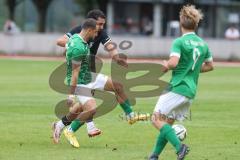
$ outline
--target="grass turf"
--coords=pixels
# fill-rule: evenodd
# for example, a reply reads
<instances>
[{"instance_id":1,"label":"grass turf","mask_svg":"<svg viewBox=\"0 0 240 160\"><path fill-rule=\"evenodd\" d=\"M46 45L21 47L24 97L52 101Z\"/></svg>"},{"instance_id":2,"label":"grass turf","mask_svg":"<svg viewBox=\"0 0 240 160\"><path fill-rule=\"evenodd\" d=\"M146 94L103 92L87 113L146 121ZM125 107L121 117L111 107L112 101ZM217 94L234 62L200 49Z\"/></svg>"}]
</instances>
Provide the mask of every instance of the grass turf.
<instances>
[{"instance_id":1,"label":"grass turf","mask_svg":"<svg viewBox=\"0 0 240 160\"><path fill-rule=\"evenodd\" d=\"M56 61L46 61L14 60L0 59L0 159L15 160L27 160L31 159L38 160L138 160L144 160L151 152L158 132L151 126L150 122L143 122L130 126L126 122L121 120L119 116L122 112L119 107L106 115L95 120L98 127L103 131L102 135L91 139L87 137L85 125L76 133L81 145L79 149L72 148L62 136L60 144L56 145L52 144L50 124L56 119L54 112L54 108L56 103L66 97L54 91L49 88L48 81L49 76L54 69L63 62ZM192 121L186 121L184 124L188 131L188 136L185 142L191 147L191 151L185 160L240 160L240 100L239 96L240 90L240 68L236 67L217 67L214 72L202 74L200 78L198 94L192 106ZM145 112L152 112L158 97L154 97L147 99L137 99L137 104L134 110ZM169 144L161 156L161 160L170 160L177 159L173 149ZM110 74L109 63L103 67L103 73ZM169 73L164 79L169 79Z\"/></svg>"}]
</instances>

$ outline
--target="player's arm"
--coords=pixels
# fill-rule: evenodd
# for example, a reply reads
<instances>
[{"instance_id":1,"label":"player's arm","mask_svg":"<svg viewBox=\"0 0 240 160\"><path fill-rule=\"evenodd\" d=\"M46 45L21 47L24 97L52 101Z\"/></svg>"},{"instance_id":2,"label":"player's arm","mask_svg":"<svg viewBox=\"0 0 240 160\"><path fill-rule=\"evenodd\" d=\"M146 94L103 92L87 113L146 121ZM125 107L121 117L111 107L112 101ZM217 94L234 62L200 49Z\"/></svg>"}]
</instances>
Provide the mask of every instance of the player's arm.
<instances>
[{"instance_id":1,"label":"player's arm","mask_svg":"<svg viewBox=\"0 0 240 160\"><path fill-rule=\"evenodd\" d=\"M125 67L129 66L128 65L125 58L120 57L117 50L116 46L112 43L108 43L104 45L104 46L108 52L112 59L120 65Z\"/></svg>"},{"instance_id":2,"label":"player's arm","mask_svg":"<svg viewBox=\"0 0 240 160\"><path fill-rule=\"evenodd\" d=\"M163 60L162 66L163 64L162 71L164 72L168 72L166 71L171 70L175 68L179 62L179 57L177 56L172 56L168 59L170 60L164 61Z\"/></svg>"},{"instance_id":3,"label":"player's arm","mask_svg":"<svg viewBox=\"0 0 240 160\"><path fill-rule=\"evenodd\" d=\"M72 60L72 70L71 85L68 97L68 105L70 105L71 106L74 102L74 97L75 97L74 95L78 82L79 73L81 68L81 58L80 54L81 51L77 49L76 48L73 52L74 55L79 55L75 57Z\"/></svg>"},{"instance_id":4,"label":"player's arm","mask_svg":"<svg viewBox=\"0 0 240 160\"><path fill-rule=\"evenodd\" d=\"M204 62L201 68L201 73L212 71L214 69L213 65L213 61L209 62Z\"/></svg>"},{"instance_id":5,"label":"player's arm","mask_svg":"<svg viewBox=\"0 0 240 160\"><path fill-rule=\"evenodd\" d=\"M72 66L72 73L71 84L70 95L73 95L77 86L79 73L80 69L80 65L81 66L79 63L73 63Z\"/></svg>"},{"instance_id":6,"label":"player's arm","mask_svg":"<svg viewBox=\"0 0 240 160\"><path fill-rule=\"evenodd\" d=\"M118 48L111 42L110 44L110 41L104 44L105 49L108 51L108 52L111 57L112 58L116 57L118 54L118 52L116 48Z\"/></svg>"},{"instance_id":7,"label":"player's arm","mask_svg":"<svg viewBox=\"0 0 240 160\"><path fill-rule=\"evenodd\" d=\"M73 105L75 100L74 101L75 97L74 94L77 86L79 73L80 69L80 64L74 64L73 62L72 67L72 74L71 81L71 85L67 101L67 103L70 107L71 106Z\"/></svg>"},{"instance_id":8,"label":"player's arm","mask_svg":"<svg viewBox=\"0 0 240 160\"><path fill-rule=\"evenodd\" d=\"M127 67L128 65L126 61L126 58L120 57L118 53L116 45L113 45L115 44L111 42L111 39L105 31L103 31L101 39L101 43L103 44L105 48L108 52L112 59L118 64L122 66Z\"/></svg>"},{"instance_id":9,"label":"player's arm","mask_svg":"<svg viewBox=\"0 0 240 160\"><path fill-rule=\"evenodd\" d=\"M69 38L68 39L67 35L63 35L62 37L58 38L56 44L57 42L57 45L61 47L65 47L66 44ZM66 48L63 52L63 56L66 56Z\"/></svg>"},{"instance_id":10,"label":"player's arm","mask_svg":"<svg viewBox=\"0 0 240 160\"><path fill-rule=\"evenodd\" d=\"M213 60L211 52L210 53L208 46L207 48L207 52L204 63L203 64L201 68L201 72L200 70L201 73L212 71L214 69L213 64Z\"/></svg>"},{"instance_id":11,"label":"player's arm","mask_svg":"<svg viewBox=\"0 0 240 160\"><path fill-rule=\"evenodd\" d=\"M69 39L67 35L63 35L63 36L57 39L57 45L61 47L65 47L66 44L68 40Z\"/></svg>"},{"instance_id":12,"label":"player's arm","mask_svg":"<svg viewBox=\"0 0 240 160\"><path fill-rule=\"evenodd\" d=\"M69 38L73 35L80 32L81 31L81 27L79 26L76 27L72 29L67 33L61 37L57 39L57 45L61 47L65 47L66 44Z\"/></svg>"},{"instance_id":13,"label":"player's arm","mask_svg":"<svg viewBox=\"0 0 240 160\"><path fill-rule=\"evenodd\" d=\"M166 71L174 69L177 65L178 65L181 54L181 44L179 40L180 39L178 39L174 40L174 41L171 48L171 52L169 60L165 61L163 61L162 66L163 64L162 71L164 72L168 72Z\"/></svg>"},{"instance_id":14,"label":"player's arm","mask_svg":"<svg viewBox=\"0 0 240 160\"><path fill-rule=\"evenodd\" d=\"M171 56L169 60L167 61L167 65L168 69L172 70L173 69L178 65L179 61L179 59L180 57L175 56Z\"/></svg>"}]
</instances>

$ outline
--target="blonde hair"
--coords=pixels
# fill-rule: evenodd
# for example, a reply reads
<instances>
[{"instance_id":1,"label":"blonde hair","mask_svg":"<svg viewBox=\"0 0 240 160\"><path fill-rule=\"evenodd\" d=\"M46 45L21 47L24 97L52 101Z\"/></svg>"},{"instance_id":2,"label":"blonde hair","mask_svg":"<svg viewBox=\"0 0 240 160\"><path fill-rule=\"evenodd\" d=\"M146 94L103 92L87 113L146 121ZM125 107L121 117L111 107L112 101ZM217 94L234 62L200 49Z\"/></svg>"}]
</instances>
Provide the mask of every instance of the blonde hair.
<instances>
[{"instance_id":1,"label":"blonde hair","mask_svg":"<svg viewBox=\"0 0 240 160\"><path fill-rule=\"evenodd\" d=\"M194 30L198 27L199 21L203 19L203 15L201 10L197 9L196 8L194 5L187 5L183 6L183 7L180 12L180 22L181 26L185 28L186 29Z\"/></svg>"}]
</instances>

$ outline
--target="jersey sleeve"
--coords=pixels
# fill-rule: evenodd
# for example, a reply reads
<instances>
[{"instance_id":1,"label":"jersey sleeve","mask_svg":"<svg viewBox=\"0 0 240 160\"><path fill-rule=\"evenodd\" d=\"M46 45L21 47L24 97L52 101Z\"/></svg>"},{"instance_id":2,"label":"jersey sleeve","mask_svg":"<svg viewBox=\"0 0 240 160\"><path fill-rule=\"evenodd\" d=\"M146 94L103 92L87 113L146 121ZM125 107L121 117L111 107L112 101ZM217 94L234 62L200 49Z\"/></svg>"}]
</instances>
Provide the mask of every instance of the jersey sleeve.
<instances>
[{"instance_id":1,"label":"jersey sleeve","mask_svg":"<svg viewBox=\"0 0 240 160\"><path fill-rule=\"evenodd\" d=\"M104 45L111 41L111 39L108 35L106 31L104 31L106 30L102 31L101 38L100 40L103 45Z\"/></svg>"},{"instance_id":2,"label":"jersey sleeve","mask_svg":"<svg viewBox=\"0 0 240 160\"><path fill-rule=\"evenodd\" d=\"M78 26L72 29L67 33L66 34L68 37L69 38L75 34L76 34L81 32L81 26Z\"/></svg>"},{"instance_id":3,"label":"jersey sleeve","mask_svg":"<svg viewBox=\"0 0 240 160\"><path fill-rule=\"evenodd\" d=\"M170 58L172 56L176 56L180 58L181 54L181 43L179 39L175 39L177 40L174 40L172 44L171 49Z\"/></svg>"},{"instance_id":4,"label":"jersey sleeve","mask_svg":"<svg viewBox=\"0 0 240 160\"><path fill-rule=\"evenodd\" d=\"M83 54L84 51L83 50L79 48L75 48L74 50L73 48L72 55L73 53L72 62L74 64L79 64L80 65L82 60L84 56L83 57L84 53Z\"/></svg>"},{"instance_id":5,"label":"jersey sleeve","mask_svg":"<svg viewBox=\"0 0 240 160\"><path fill-rule=\"evenodd\" d=\"M207 47L207 52L205 58L204 62L205 60L205 62L209 62L213 61L213 59L211 51L210 52L208 45Z\"/></svg>"}]
</instances>

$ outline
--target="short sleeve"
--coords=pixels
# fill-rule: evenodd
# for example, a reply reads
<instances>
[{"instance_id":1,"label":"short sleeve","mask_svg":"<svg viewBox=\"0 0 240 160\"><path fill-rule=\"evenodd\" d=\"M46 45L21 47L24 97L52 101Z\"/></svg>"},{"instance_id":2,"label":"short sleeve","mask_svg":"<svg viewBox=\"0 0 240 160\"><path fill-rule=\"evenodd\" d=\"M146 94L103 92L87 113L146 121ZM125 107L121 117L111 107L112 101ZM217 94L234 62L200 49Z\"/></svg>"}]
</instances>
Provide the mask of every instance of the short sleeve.
<instances>
[{"instance_id":1,"label":"short sleeve","mask_svg":"<svg viewBox=\"0 0 240 160\"><path fill-rule=\"evenodd\" d=\"M103 30L101 34L101 39L100 40L103 45L104 45L111 41L111 39L105 30Z\"/></svg>"},{"instance_id":2,"label":"short sleeve","mask_svg":"<svg viewBox=\"0 0 240 160\"><path fill-rule=\"evenodd\" d=\"M84 51L80 49L76 48L74 50L73 48L72 55L73 55L72 58L72 63L75 64L81 64L81 62L84 56L84 52L83 54Z\"/></svg>"},{"instance_id":3,"label":"short sleeve","mask_svg":"<svg viewBox=\"0 0 240 160\"><path fill-rule=\"evenodd\" d=\"M81 26L78 26L72 29L67 33L66 34L68 37L69 38L75 34L76 34L81 32Z\"/></svg>"},{"instance_id":4,"label":"short sleeve","mask_svg":"<svg viewBox=\"0 0 240 160\"><path fill-rule=\"evenodd\" d=\"M172 56L176 56L180 58L181 54L181 41L179 39L175 39L177 40L174 40L172 44L171 49L170 58Z\"/></svg>"},{"instance_id":5,"label":"short sleeve","mask_svg":"<svg viewBox=\"0 0 240 160\"><path fill-rule=\"evenodd\" d=\"M203 61L208 62L212 62L213 60L212 54L208 47L207 48L207 52L206 53L205 60Z\"/></svg>"}]
</instances>

